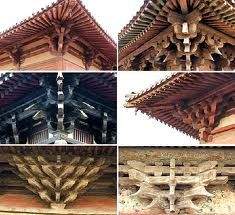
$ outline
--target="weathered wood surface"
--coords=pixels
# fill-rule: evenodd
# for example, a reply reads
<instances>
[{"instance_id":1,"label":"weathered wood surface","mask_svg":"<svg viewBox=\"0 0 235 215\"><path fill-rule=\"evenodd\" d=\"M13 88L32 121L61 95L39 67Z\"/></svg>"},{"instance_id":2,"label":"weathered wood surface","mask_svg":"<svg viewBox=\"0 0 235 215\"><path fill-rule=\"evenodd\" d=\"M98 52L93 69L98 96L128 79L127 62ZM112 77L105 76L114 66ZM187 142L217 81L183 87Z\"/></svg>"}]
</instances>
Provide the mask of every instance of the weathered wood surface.
<instances>
[{"instance_id":1,"label":"weathered wood surface","mask_svg":"<svg viewBox=\"0 0 235 215\"><path fill-rule=\"evenodd\" d=\"M128 187L134 185L138 187L138 191L131 196L137 196L140 198L151 200L151 203L145 207L145 210L160 207L160 208L164 207L161 202L169 202L169 208L163 208L167 211L172 212L176 212L182 209L197 209L197 206L193 202L194 198L199 196L202 197L212 197L213 195L206 190L207 185L211 185L226 184L228 180L228 176L217 176L217 161L206 161L201 163L196 167L193 168L194 172L190 170L190 166L184 166L183 176L179 176L178 168L175 164L175 159L170 159L170 163L168 167L164 166L169 170L167 171L168 176L165 176L166 172L162 172L160 168L154 170L154 171L146 173L145 170L146 165L142 162L138 161L127 161L127 165L123 168L119 169L120 176L119 183L121 187ZM179 189L179 186L187 186L184 188ZM235 168L233 168L233 175L235 175ZM167 185L168 187L162 188L163 185ZM127 177L122 176L123 172ZM225 166L222 171L227 168ZM124 168L127 171L123 171ZM154 174L156 176L151 176Z\"/></svg>"}]
</instances>

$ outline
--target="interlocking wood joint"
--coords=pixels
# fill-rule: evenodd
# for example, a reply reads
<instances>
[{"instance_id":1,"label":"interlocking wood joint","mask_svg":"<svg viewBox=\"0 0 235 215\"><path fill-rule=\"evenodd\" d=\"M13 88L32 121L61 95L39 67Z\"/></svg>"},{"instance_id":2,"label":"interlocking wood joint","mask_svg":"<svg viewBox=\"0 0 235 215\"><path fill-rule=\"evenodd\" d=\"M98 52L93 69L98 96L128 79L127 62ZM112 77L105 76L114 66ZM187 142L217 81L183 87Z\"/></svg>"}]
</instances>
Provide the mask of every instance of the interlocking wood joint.
<instances>
[{"instance_id":1,"label":"interlocking wood joint","mask_svg":"<svg viewBox=\"0 0 235 215\"><path fill-rule=\"evenodd\" d=\"M27 185L26 188L36 194L44 201L50 204L51 208L64 208L68 203L72 202L77 199L77 197L86 191L92 183L96 180L103 174L103 170L109 166L110 162L105 158L86 157L82 157L76 156L66 161L63 156L58 154L54 157L57 158L53 161L48 161L46 157L42 156L23 156L13 155L9 160L10 165L14 167L16 172L19 176L19 177L25 181Z\"/></svg>"},{"instance_id":2,"label":"interlocking wood joint","mask_svg":"<svg viewBox=\"0 0 235 215\"><path fill-rule=\"evenodd\" d=\"M200 139L206 142L211 142L212 140L211 132L219 123L222 117L228 109L232 107L233 103L233 99L228 95L224 95L226 96L214 96L192 105L182 104L177 104L176 107L176 112L175 116L181 118L184 123L191 125L194 129L199 131Z\"/></svg>"},{"instance_id":3,"label":"interlocking wood joint","mask_svg":"<svg viewBox=\"0 0 235 215\"><path fill-rule=\"evenodd\" d=\"M85 66L86 70L89 70L90 66L91 67L95 60L98 56L99 55L98 51L91 48L86 48L85 50L83 62Z\"/></svg>"},{"instance_id":4,"label":"interlocking wood joint","mask_svg":"<svg viewBox=\"0 0 235 215\"><path fill-rule=\"evenodd\" d=\"M199 209L194 201L195 197L200 196L204 198L213 197L213 195L206 190L207 185L220 184L226 184L228 181L228 176L219 176L218 161L206 161L199 163L195 166L192 167L190 163L186 162L181 167L177 166L176 160L172 158L167 166L163 166L163 162L156 162L155 165L148 165L141 161L129 160L125 164L120 166L120 172L126 175L120 178L120 186L137 186L137 192L131 194L131 198L136 196L142 199L148 199L150 202L143 210L158 208L165 210L166 214L177 213L185 209L189 209L193 211ZM178 189L180 185L181 189Z\"/></svg>"}]
</instances>

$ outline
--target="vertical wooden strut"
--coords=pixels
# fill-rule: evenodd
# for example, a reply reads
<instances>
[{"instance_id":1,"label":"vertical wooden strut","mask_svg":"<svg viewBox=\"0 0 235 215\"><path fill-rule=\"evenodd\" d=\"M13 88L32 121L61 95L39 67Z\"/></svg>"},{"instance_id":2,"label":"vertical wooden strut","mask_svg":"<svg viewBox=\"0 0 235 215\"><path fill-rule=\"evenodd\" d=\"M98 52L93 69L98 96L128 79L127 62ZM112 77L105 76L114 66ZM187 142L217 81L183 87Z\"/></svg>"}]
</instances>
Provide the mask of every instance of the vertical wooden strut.
<instances>
[{"instance_id":1,"label":"vertical wooden strut","mask_svg":"<svg viewBox=\"0 0 235 215\"><path fill-rule=\"evenodd\" d=\"M102 144L106 144L107 142L107 127L108 119L108 115L105 111L103 114L103 121L102 136Z\"/></svg>"},{"instance_id":2,"label":"vertical wooden strut","mask_svg":"<svg viewBox=\"0 0 235 215\"><path fill-rule=\"evenodd\" d=\"M12 128L14 139L15 144L19 144L19 136L17 127L16 122L16 117L17 116L13 115L11 120Z\"/></svg>"},{"instance_id":3,"label":"vertical wooden strut","mask_svg":"<svg viewBox=\"0 0 235 215\"><path fill-rule=\"evenodd\" d=\"M170 192L169 198L170 204L170 212L174 212L175 210L175 199L176 201L175 192L176 185L175 172L175 159L171 159L170 162L170 178L169 182Z\"/></svg>"},{"instance_id":4,"label":"vertical wooden strut","mask_svg":"<svg viewBox=\"0 0 235 215\"><path fill-rule=\"evenodd\" d=\"M57 130L63 130L64 128L64 99L63 86L63 82L64 78L62 72L59 72L57 76L57 79L56 79L58 87L58 111L57 118L58 122L57 126Z\"/></svg>"}]
</instances>

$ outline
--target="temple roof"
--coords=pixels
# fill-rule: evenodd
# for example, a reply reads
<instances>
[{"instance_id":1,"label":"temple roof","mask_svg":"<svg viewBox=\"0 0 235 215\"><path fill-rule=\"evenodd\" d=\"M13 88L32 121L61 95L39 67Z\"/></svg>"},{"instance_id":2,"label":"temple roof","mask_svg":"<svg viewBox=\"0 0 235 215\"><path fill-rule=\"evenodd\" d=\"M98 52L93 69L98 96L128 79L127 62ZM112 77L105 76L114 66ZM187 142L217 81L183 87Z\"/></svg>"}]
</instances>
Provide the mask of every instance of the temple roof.
<instances>
[{"instance_id":1,"label":"temple roof","mask_svg":"<svg viewBox=\"0 0 235 215\"><path fill-rule=\"evenodd\" d=\"M167 19L170 11L174 11L181 14L187 14L191 12L196 9L202 13L202 19L201 24L207 26L233 38L235 37L235 4L230 0L202 0L204 1L195 0L145 0L144 3L140 9L128 24L123 28L119 34L119 58L122 59L127 54L133 51L140 46L162 32L165 29L171 26Z\"/></svg>"},{"instance_id":2,"label":"temple roof","mask_svg":"<svg viewBox=\"0 0 235 215\"><path fill-rule=\"evenodd\" d=\"M41 73L30 73L32 74L26 73L0 73L0 110L5 108L12 104L14 105L15 102L20 102L22 103L27 101L28 96L32 95L32 91L34 91L33 96L36 98L44 93L41 91L45 91L40 85L40 79L44 76L48 76L49 80L51 79L51 84L55 83L56 77L57 74L49 73L45 74ZM105 101L110 102L110 104L116 104L116 87L117 83L116 81L116 77L114 73L100 73L96 74L92 73L73 73L75 76L79 77L80 83L79 85L80 89L86 89L92 94L93 98L101 97ZM72 73L65 73L64 76L65 77L64 84L71 83ZM26 101L23 100L26 99Z\"/></svg>"},{"instance_id":3,"label":"temple roof","mask_svg":"<svg viewBox=\"0 0 235 215\"><path fill-rule=\"evenodd\" d=\"M83 39L94 47L104 55L109 57L111 61L116 63L116 44L109 35L105 32L88 11L82 3L81 0L58 0L49 6L34 14L30 17L17 24L11 28L1 33L0 34L0 49L6 49L12 45L18 45L19 43L26 42L30 39L34 39L36 37L47 33L53 26L53 22L60 21L68 24L72 26L73 33L79 36L80 34Z\"/></svg>"},{"instance_id":4,"label":"temple roof","mask_svg":"<svg viewBox=\"0 0 235 215\"><path fill-rule=\"evenodd\" d=\"M160 121L172 127L197 139L199 139L199 131L195 129L189 124L187 124L176 114L178 106L184 106L184 104L190 105L199 102L203 101L212 96L226 95L226 93L233 92L235 88L235 73L177 73L165 79L138 93L134 93L127 96L126 108L135 108L143 113Z\"/></svg>"}]
</instances>

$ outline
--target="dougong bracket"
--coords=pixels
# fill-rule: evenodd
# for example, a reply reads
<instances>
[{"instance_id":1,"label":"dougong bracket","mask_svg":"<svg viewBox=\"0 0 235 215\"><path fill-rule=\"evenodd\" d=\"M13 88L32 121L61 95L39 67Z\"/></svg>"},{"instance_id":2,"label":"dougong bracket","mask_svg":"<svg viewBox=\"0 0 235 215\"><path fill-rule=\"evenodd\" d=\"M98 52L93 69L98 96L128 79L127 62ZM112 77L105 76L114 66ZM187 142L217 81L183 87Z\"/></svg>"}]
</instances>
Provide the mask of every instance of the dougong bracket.
<instances>
[{"instance_id":1,"label":"dougong bracket","mask_svg":"<svg viewBox=\"0 0 235 215\"><path fill-rule=\"evenodd\" d=\"M95 60L98 56L98 52L96 50L88 48L88 49L85 50L84 55L83 63L84 63L86 71L87 69L88 71L90 67L91 67Z\"/></svg>"},{"instance_id":2,"label":"dougong bracket","mask_svg":"<svg viewBox=\"0 0 235 215\"><path fill-rule=\"evenodd\" d=\"M174 116L181 118L184 123L191 125L194 129L199 131L199 135L201 140L208 142L212 141L211 131L218 125L221 117L229 107L229 96L214 96L216 97L209 98L204 101L191 105L176 105L177 114Z\"/></svg>"},{"instance_id":3,"label":"dougong bracket","mask_svg":"<svg viewBox=\"0 0 235 215\"><path fill-rule=\"evenodd\" d=\"M14 66L16 66L16 69L19 70L21 65L23 61L22 56L22 52L20 48L19 47L15 47L15 48L5 50L5 51L8 55L12 61Z\"/></svg>"},{"instance_id":4,"label":"dougong bracket","mask_svg":"<svg viewBox=\"0 0 235 215\"><path fill-rule=\"evenodd\" d=\"M56 161L49 161L46 157L42 156L30 156L32 155L24 156L12 155L9 159L9 164L15 168L16 174L20 176L26 183L26 188L39 196L44 202L49 203L51 207L56 209L60 208L65 208L67 203L73 202L76 198L87 190L93 182L99 178L103 174L103 170L107 168L110 164L110 161L105 158L101 157L97 158L91 157L81 157L77 156L69 157L69 160L65 161L63 155L56 154Z\"/></svg>"}]
</instances>

